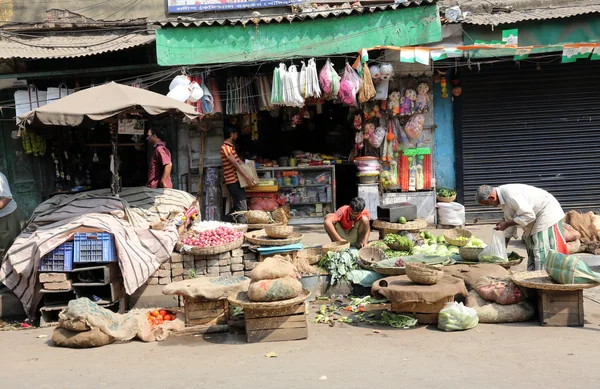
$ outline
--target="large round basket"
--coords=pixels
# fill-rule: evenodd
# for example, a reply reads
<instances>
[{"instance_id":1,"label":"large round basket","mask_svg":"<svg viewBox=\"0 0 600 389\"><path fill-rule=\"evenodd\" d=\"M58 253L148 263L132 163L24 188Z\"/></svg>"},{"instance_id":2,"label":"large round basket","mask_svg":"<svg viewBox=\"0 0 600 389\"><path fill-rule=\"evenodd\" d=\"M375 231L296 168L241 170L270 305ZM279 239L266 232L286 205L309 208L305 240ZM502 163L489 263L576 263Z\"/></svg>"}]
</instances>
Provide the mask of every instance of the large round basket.
<instances>
[{"instance_id":1,"label":"large round basket","mask_svg":"<svg viewBox=\"0 0 600 389\"><path fill-rule=\"evenodd\" d=\"M248 298L247 292L239 292L238 294L228 297L228 301L235 306L240 306L245 309L279 309L288 307L300 304L306 300L310 297L311 292L305 289L303 289L299 296L295 298L286 300L271 302L251 302Z\"/></svg>"},{"instance_id":2,"label":"large round basket","mask_svg":"<svg viewBox=\"0 0 600 389\"><path fill-rule=\"evenodd\" d=\"M247 226L247 230L250 231L261 230L271 226L281 226L284 224L282 223L269 223L265 224L248 224Z\"/></svg>"},{"instance_id":3,"label":"large round basket","mask_svg":"<svg viewBox=\"0 0 600 389\"><path fill-rule=\"evenodd\" d=\"M282 239L275 239L270 237L266 234L265 230L254 231L245 233L244 235L247 241L252 244L262 246L281 246L299 243L302 239L304 235L297 233L291 233L288 238Z\"/></svg>"},{"instance_id":4,"label":"large round basket","mask_svg":"<svg viewBox=\"0 0 600 389\"><path fill-rule=\"evenodd\" d=\"M478 255L483 251L484 247L459 247L459 253L462 259L466 261L479 262Z\"/></svg>"},{"instance_id":5,"label":"large round basket","mask_svg":"<svg viewBox=\"0 0 600 389\"><path fill-rule=\"evenodd\" d=\"M510 277L516 284L522 287L536 289L562 291L572 291L592 288L600 286L600 283L570 284L561 284L557 283L549 276L545 270L538 270L540 271L521 272L512 274Z\"/></svg>"},{"instance_id":6,"label":"large round basket","mask_svg":"<svg viewBox=\"0 0 600 389\"><path fill-rule=\"evenodd\" d=\"M178 252L183 254L202 255L214 255L223 253L240 248L244 242L244 236L230 243L225 244L217 246L201 247L191 246L185 245L181 242L182 236L178 241L175 248Z\"/></svg>"},{"instance_id":7,"label":"large round basket","mask_svg":"<svg viewBox=\"0 0 600 389\"><path fill-rule=\"evenodd\" d=\"M372 263L381 261L387 258L384 251L378 248L370 247L364 247L359 250L358 254L361 261L367 265L371 265Z\"/></svg>"},{"instance_id":8,"label":"large round basket","mask_svg":"<svg viewBox=\"0 0 600 389\"><path fill-rule=\"evenodd\" d=\"M232 224L232 228L243 233L247 232L248 228L248 225L246 224Z\"/></svg>"},{"instance_id":9,"label":"large round basket","mask_svg":"<svg viewBox=\"0 0 600 389\"><path fill-rule=\"evenodd\" d=\"M467 230L458 228L460 229L452 229L445 232L444 235L445 240L452 245L460 247L467 245L469 241L472 236L471 232ZM467 238L465 239L458 239L460 238Z\"/></svg>"},{"instance_id":10,"label":"large round basket","mask_svg":"<svg viewBox=\"0 0 600 389\"><path fill-rule=\"evenodd\" d=\"M277 239L285 239L289 237L293 232L293 226L282 225L278 225L274 226L271 225L264 228L265 232L269 237Z\"/></svg>"},{"instance_id":11,"label":"large round basket","mask_svg":"<svg viewBox=\"0 0 600 389\"><path fill-rule=\"evenodd\" d=\"M384 251L390 248L385 244L383 240L378 240L376 241L372 241L367 244L367 247L373 247L378 248Z\"/></svg>"},{"instance_id":12,"label":"large round basket","mask_svg":"<svg viewBox=\"0 0 600 389\"><path fill-rule=\"evenodd\" d=\"M308 262L310 265L314 265L320 261L322 254L322 248L320 247L312 247L310 248L306 248L302 250L299 250L297 254L298 257L306 257Z\"/></svg>"},{"instance_id":13,"label":"large round basket","mask_svg":"<svg viewBox=\"0 0 600 389\"><path fill-rule=\"evenodd\" d=\"M245 212L245 216L247 220L248 224L268 224L271 219L270 215L267 212L263 211L252 210L250 211Z\"/></svg>"},{"instance_id":14,"label":"large round basket","mask_svg":"<svg viewBox=\"0 0 600 389\"><path fill-rule=\"evenodd\" d=\"M408 278L415 283L425 285L435 285L443 277L444 271L440 268L435 266L419 263L406 263L405 267Z\"/></svg>"},{"instance_id":15,"label":"large round basket","mask_svg":"<svg viewBox=\"0 0 600 389\"><path fill-rule=\"evenodd\" d=\"M322 246L322 251L323 255L327 255L326 254L331 251L334 252L338 252L343 251L350 248L350 243L347 241L342 241L338 242L333 242L326 244Z\"/></svg>"},{"instance_id":16,"label":"large round basket","mask_svg":"<svg viewBox=\"0 0 600 389\"><path fill-rule=\"evenodd\" d=\"M404 224L396 223L390 223L385 221L379 220L373 221L373 228L379 230L400 231L419 232L427 227L427 222L422 219L416 219L416 220L408 222Z\"/></svg>"},{"instance_id":17,"label":"large round basket","mask_svg":"<svg viewBox=\"0 0 600 389\"><path fill-rule=\"evenodd\" d=\"M437 196L437 201L440 202L447 203L451 203L455 201L456 199L456 195L449 197L447 197Z\"/></svg>"}]
</instances>

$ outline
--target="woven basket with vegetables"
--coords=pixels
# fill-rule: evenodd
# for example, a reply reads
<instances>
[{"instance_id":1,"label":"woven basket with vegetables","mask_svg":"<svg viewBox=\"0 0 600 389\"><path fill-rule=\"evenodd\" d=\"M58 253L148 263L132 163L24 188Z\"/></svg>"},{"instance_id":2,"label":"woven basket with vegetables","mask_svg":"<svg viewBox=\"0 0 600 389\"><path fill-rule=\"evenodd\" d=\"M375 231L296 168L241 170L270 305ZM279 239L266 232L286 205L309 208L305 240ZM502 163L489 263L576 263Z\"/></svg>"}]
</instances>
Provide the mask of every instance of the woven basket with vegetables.
<instances>
[{"instance_id":1,"label":"woven basket with vegetables","mask_svg":"<svg viewBox=\"0 0 600 389\"><path fill-rule=\"evenodd\" d=\"M452 229L444 233L444 237L446 241L452 245L460 247L466 246L469 242L472 236L472 232L462 229Z\"/></svg>"},{"instance_id":2,"label":"woven basket with vegetables","mask_svg":"<svg viewBox=\"0 0 600 389\"><path fill-rule=\"evenodd\" d=\"M410 252L413 247L413 242L408 238L404 236L397 234L387 234L384 239L384 243L391 249L399 251L403 251Z\"/></svg>"},{"instance_id":3,"label":"woven basket with vegetables","mask_svg":"<svg viewBox=\"0 0 600 389\"><path fill-rule=\"evenodd\" d=\"M444 272L440 267L426 264L418 263L406 263L406 274L410 280L417 284L428 285L433 285L438 283L443 276Z\"/></svg>"},{"instance_id":4,"label":"woven basket with vegetables","mask_svg":"<svg viewBox=\"0 0 600 389\"><path fill-rule=\"evenodd\" d=\"M448 203L452 202L456 200L456 191L455 191L451 189L443 188L439 188L437 191L437 201L440 202L444 202Z\"/></svg>"}]
</instances>

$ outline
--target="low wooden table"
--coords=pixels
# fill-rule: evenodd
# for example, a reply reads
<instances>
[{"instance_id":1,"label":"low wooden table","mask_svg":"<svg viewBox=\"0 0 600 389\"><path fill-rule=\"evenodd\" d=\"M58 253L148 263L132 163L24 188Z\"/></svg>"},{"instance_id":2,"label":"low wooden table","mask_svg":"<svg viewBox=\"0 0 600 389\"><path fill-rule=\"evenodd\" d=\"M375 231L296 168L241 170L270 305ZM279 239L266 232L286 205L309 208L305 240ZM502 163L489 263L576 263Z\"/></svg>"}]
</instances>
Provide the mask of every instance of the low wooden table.
<instances>
[{"instance_id":1,"label":"low wooden table","mask_svg":"<svg viewBox=\"0 0 600 389\"><path fill-rule=\"evenodd\" d=\"M566 291L544 290L537 290L537 302L538 318L543 326L550 326L563 327L568 326L583 327L584 322L583 290Z\"/></svg>"},{"instance_id":2,"label":"low wooden table","mask_svg":"<svg viewBox=\"0 0 600 389\"><path fill-rule=\"evenodd\" d=\"M302 303L284 308L272 309L251 309L246 307L244 310L246 324L247 342L250 343L265 342L282 341L306 339L308 336L308 331L305 304L303 301Z\"/></svg>"}]
</instances>

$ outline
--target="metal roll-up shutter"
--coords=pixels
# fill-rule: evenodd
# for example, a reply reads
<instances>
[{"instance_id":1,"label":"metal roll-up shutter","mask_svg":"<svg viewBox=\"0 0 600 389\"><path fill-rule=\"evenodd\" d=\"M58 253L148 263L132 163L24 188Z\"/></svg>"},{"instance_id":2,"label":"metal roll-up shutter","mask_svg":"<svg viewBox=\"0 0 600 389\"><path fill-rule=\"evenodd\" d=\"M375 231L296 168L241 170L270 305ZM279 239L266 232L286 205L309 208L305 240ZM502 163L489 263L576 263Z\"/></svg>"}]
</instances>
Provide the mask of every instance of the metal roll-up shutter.
<instances>
[{"instance_id":1,"label":"metal roll-up shutter","mask_svg":"<svg viewBox=\"0 0 600 389\"><path fill-rule=\"evenodd\" d=\"M471 71L464 69L459 74L463 91L455 113L459 144L457 173L459 190L467 212L467 221L499 219L502 214L496 209L487 209L475 204L475 193L478 186L484 184L495 186L510 183L524 183L542 188L553 194L561 204L564 210L575 209L581 211L596 210L600 208L600 61L580 60L572 64L560 64L558 58L552 63L545 63L541 58L538 71L536 61L521 62L519 66L514 62L481 66L480 72L474 64Z\"/></svg>"}]
</instances>

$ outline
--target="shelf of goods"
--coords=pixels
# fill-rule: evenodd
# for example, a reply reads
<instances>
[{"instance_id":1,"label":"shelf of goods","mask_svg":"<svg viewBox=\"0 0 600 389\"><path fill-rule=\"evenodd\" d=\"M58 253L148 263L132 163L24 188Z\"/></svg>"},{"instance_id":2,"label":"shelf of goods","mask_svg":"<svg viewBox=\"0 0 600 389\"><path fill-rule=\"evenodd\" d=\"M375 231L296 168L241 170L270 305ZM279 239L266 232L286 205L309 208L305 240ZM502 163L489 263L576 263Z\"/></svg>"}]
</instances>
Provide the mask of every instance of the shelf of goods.
<instances>
[{"instance_id":1,"label":"shelf of goods","mask_svg":"<svg viewBox=\"0 0 600 389\"><path fill-rule=\"evenodd\" d=\"M277 194L280 204L289 205L292 218L289 224L318 224L323 222L323 216L336 210L336 199L335 166L317 166L281 167L263 167L256 169L260 179L277 179L279 188Z\"/></svg>"}]
</instances>

